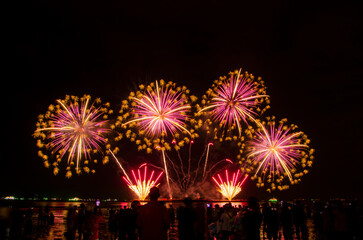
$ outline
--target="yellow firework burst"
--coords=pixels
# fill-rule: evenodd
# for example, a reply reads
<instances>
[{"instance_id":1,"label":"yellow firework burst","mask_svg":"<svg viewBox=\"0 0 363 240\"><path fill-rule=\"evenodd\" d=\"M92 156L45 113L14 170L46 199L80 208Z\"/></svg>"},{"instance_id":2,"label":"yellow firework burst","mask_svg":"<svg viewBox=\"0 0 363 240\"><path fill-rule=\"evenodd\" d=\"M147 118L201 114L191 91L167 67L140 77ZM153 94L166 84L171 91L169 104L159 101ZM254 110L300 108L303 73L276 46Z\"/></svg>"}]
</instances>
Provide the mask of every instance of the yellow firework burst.
<instances>
[{"instance_id":1,"label":"yellow firework burst","mask_svg":"<svg viewBox=\"0 0 363 240\"><path fill-rule=\"evenodd\" d=\"M302 176L308 173L308 168L312 166L314 157L313 158L314 149L309 148L310 141L305 133L297 130L297 126L293 124L287 125L287 119L283 119L277 123L274 117L268 117L266 121L259 122L257 130L250 129L247 140L243 139L240 152L243 156L240 162L243 170L254 175L250 178L257 181L257 187L264 187L267 182L267 191L272 191L276 189L281 190L288 189L290 184L296 184L300 182Z\"/></svg>"},{"instance_id":2,"label":"yellow firework burst","mask_svg":"<svg viewBox=\"0 0 363 240\"><path fill-rule=\"evenodd\" d=\"M55 159L52 164L54 168L53 172L56 175L59 171L59 165L63 157L67 159L66 177L72 177L71 166L75 165L76 172L79 174L81 171L94 173L96 171L89 168L88 164L92 161L96 163L96 159L92 160L92 156L100 152L104 148L110 148L106 136L109 131L107 124L108 115L114 113L109 108L109 103L101 104L101 100L97 98L93 102L88 94L80 98L76 96L71 96L67 95L64 99L58 99L55 104L50 105L47 112L38 116L38 121L36 124L36 129L33 135L37 142L37 147L39 147L38 155L44 160L45 167L49 167L51 158ZM104 163L108 161L108 157L106 155L103 159ZM50 152L51 157L46 153Z\"/></svg>"}]
</instances>

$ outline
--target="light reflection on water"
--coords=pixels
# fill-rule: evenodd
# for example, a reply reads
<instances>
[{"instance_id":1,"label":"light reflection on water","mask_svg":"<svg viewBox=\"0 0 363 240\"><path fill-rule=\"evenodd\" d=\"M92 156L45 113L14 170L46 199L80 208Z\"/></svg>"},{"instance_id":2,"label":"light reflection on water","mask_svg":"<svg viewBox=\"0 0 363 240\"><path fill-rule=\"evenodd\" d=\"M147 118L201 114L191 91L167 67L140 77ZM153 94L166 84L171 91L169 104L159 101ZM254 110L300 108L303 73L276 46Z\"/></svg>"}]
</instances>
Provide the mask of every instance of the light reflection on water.
<instances>
[{"instance_id":1,"label":"light reflection on water","mask_svg":"<svg viewBox=\"0 0 363 240\"><path fill-rule=\"evenodd\" d=\"M34 239L49 240L62 239L66 239L65 234L67 230L66 228L67 222L66 224L67 212L68 212L67 208L74 206L79 207L82 202L33 202L31 205L25 206L17 206L22 209L32 208L32 218L34 233ZM100 223L99 228L99 239L111 239L108 229L109 208L113 207L116 209L122 207L130 207L130 202L109 202L104 204L101 204L101 208L103 219ZM46 207L46 206L50 207L50 212L54 213L54 225L42 228L38 226L38 207ZM309 239L314 239L314 228L311 220L308 220ZM86 209L90 210L95 207L95 203L89 202L83 202L86 206ZM177 239L177 229L173 229L169 232L174 236L169 235L170 239ZM228 202L218 201L220 202L214 202L210 204L213 208L217 204L222 206ZM236 202L231 204L235 207L238 207L238 205L245 205L245 202ZM176 208L182 204L180 203L173 203L174 208ZM5 209L3 205L0 210L4 211L10 209ZM76 234L76 239L78 239L78 231ZM261 238L263 235L262 230L261 232ZM166 206L170 205L167 202ZM285 239L282 236L281 240Z\"/></svg>"},{"instance_id":2,"label":"light reflection on water","mask_svg":"<svg viewBox=\"0 0 363 240\"><path fill-rule=\"evenodd\" d=\"M54 225L40 229L38 228L35 234L36 239L49 240L62 239L66 239L64 234L66 233L66 224L67 210L63 209L57 209L52 211L55 217L54 221ZM108 209L103 208L102 210L102 214L104 219L100 224L99 228L100 230L100 239L109 239L108 228L107 221L109 216ZM37 213L33 214L33 226L37 227L38 223ZM76 238L78 238L78 231L76 234Z\"/></svg>"},{"instance_id":3,"label":"light reflection on water","mask_svg":"<svg viewBox=\"0 0 363 240\"><path fill-rule=\"evenodd\" d=\"M49 227L49 230L42 232L38 232L36 238L37 239L45 240L49 240L66 239L64 235L66 231L66 220L67 210L56 210L52 212L55 216L55 221L53 226ZM108 209L102 209L102 212L104 220L100 224L100 228L99 239L112 239L108 231L108 226L107 222L108 218ZM315 239L314 232L314 228L311 220L308 220L307 225L309 233L309 240ZM170 239L177 240L177 229L175 229L170 231L169 235ZM36 214L33 218L33 223L35 227L37 223ZM263 236L263 229L261 226L261 236ZM78 239L78 231L76 234L76 239ZM283 236L281 236L280 240L284 240Z\"/></svg>"}]
</instances>

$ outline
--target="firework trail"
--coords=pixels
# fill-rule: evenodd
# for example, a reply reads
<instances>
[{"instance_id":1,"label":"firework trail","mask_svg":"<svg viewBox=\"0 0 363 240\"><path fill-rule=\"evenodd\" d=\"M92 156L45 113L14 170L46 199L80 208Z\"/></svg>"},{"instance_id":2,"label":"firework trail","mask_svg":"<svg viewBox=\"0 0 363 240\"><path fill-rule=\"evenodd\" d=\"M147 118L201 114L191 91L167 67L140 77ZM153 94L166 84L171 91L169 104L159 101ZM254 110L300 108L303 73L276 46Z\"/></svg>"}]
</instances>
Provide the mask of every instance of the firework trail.
<instances>
[{"instance_id":1,"label":"firework trail","mask_svg":"<svg viewBox=\"0 0 363 240\"><path fill-rule=\"evenodd\" d=\"M140 90L135 93L131 92L128 99L123 101L120 113L122 114L118 119L115 125L120 127L126 130L125 136L138 145L138 150L146 150L147 153L151 153L153 148L162 152L162 158L170 196L171 197L168 168L166 163L165 150L171 150L170 141L173 139L180 140L179 143L183 143L185 140L189 142L191 138L197 137L196 133L191 133L188 129L187 123L190 121L188 115L191 110L190 102L195 102L197 98L194 96L189 96L189 90L185 87L176 87L176 84L172 82L167 83L161 80L146 86L142 85L138 86ZM122 138L121 134L116 140ZM182 144L177 146L180 148Z\"/></svg>"},{"instance_id":2,"label":"firework trail","mask_svg":"<svg viewBox=\"0 0 363 240\"><path fill-rule=\"evenodd\" d=\"M241 192L242 188L241 188L246 179L247 179L248 175L244 175L246 176L240 181L241 176L240 175L240 170L234 173L233 174L231 180L229 174L227 168L225 171L225 179L221 179L223 178L218 174L217 174L219 181L214 177L212 177L212 178L217 185L218 187L218 191L225 197L230 201L239 193Z\"/></svg>"},{"instance_id":3,"label":"firework trail","mask_svg":"<svg viewBox=\"0 0 363 240\"><path fill-rule=\"evenodd\" d=\"M124 175L127 179L130 183L131 181L131 179L130 178L123 167L121 163L117 158L112 151L109 151L109 152L113 157L115 161L119 167L122 171Z\"/></svg>"},{"instance_id":4,"label":"firework trail","mask_svg":"<svg viewBox=\"0 0 363 240\"><path fill-rule=\"evenodd\" d=\"M205 177L206 170L208 162L209 150L210 146L213 146L213 143L208 143L207 148L207 152L205 162L203 171L203 175L201 176Z\"/></svg>"},{"instance_id":5,"label":"firework trail","mask_svg":"<svg viewBox=\"0 0 363 240\"><path fill-rule=\"evenodd\" d=\"M127 174L123 177L124 181L128 184L129 188L138 196L140 200L145 200L149 193L151 188L159 185L158 182L163 172L161 172L154 178L154 173L156 172L152 171L148 176L147 168L147 164L142 164L137 171L137 175L134 170L131 170L134 179L133 183L129 178ZM144 169L143 173L144 173L142 177L141 171L142 167Z\"/></svg>"},{"instance_id":6,"label":"firework trail","mask_svg":"<svg viewBox=\"0 0 363 240\"><path fill-rule=\"evenodd\" d=\"M259 128L251 138L247 140L245 145L246 151L246 159L243 161L251 166L245 170L254 172L252 179L258 178L257 186L261 187L264 186L263 180L265 180L272 185L266 191L271 191L276 189L276 184L279 190L283 190L289 188L288 184L282 186L284 178L288 178L290 184L297 184L300 180L301 176L308 173L307 167L311 167L313 158L314 149L310 149L309 146L310 141L304 133L300 131L296 131L297 126L293 124L289 126L285 124L288 120L282 119L277 125L275 122L275 118L273 117L268 119L267 123L263 122L259 124ZM305 169L300 171L299 168Z\"/></svg>"},{"instance_id":7,"label":"firework trail","mask_svg":"<svg viewBox=\"0 0 363 240\"><path fill-rule=\"evenodd\" d=\"M266 90L264 86L264 83L260 78L254 79L253 75L247 73L241 74L241 68L240 70L230 73L230 78L222 77L213 84L211 89L208 90L206 95L203 96L202 107L199 111L199 113L209 113L209 115L213 120L208 119L207 122L210 126L214 122L220 123L218 128L227 132L237 128L240 137L242 133L241 121L248 125L248 120L256 121L255 117L257 113L261 114L270 107L267 105L266 107L261 110L260 107L265 100L267 104L269 103L268 96L265 94ZM218 133L217 128L215 128L213 133Z\"/></svg>"},{"instance_id":8,"label":"firework trail","mask_svg":"<svg viewBox=\"0 0 363 240\"><path fill-rule=\"evenodd\" d=\"M203 139L198 139L201 141L195 140L189 141L189 148L184 148L181 150L165 152L165 157L169 166L169 170L171 186L178 198L179 197L192 196L196 197L198 192L203 192L203 188L213 174L218 169L223 169L234 164L230 159L222 158L226 156L225 148L220 146L218 147L219 151L216 149L211 153L211 147L214 143L203 144ZM177 145L177 141L173 141L173 145ZM234 155L229 151L227 155ZM212 196L208 192L207 195ZM188 149L188 151L184 151L184 150Z\"/></svg>"},{"instance_id":9,"label":"firework trail","mask_svg":"<svg viewBox=\"0 0 363 240\"><path fill-rule=\"evenodd\" d=\"M47 149L51 151L51 154L56 156L56 161L52 164L54 167L54 174L57 174L59 170L58 166L62 158L67 155L67 164L68 164L66 176L71 178L70 166L76 165L76 172L81 173L80 165L82 160L84 165L83 170L88 173L91 170L86 166L91 159L91 155L101 151L105 144L109 149L108 139L104 136L110 131L106 126L108 115L114 113L109 109L109 103L101 104L101 101L98 97L92 104L90 95L85 95L81 98L67 95L64 100L57 100L56 105L50 105L47 112L38 116L37 128L33 135L37 140L37 146L42 149ZM38 155L43 158L45 166L49 168L48 156L39 150ZM105 164L108 160L108 158L106 155L103 161ZM97 104L102 106L96 107Z\"/></svg>"}]
</instances>

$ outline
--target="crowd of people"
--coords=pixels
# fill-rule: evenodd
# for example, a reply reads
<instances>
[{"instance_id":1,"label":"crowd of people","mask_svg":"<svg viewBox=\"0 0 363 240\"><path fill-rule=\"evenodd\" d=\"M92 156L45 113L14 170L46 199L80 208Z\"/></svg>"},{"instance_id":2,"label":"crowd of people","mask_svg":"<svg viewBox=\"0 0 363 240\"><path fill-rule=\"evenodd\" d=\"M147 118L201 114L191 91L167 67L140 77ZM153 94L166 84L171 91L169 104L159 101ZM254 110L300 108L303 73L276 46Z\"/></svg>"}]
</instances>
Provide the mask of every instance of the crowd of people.
<instances>
[{"instance_id":1,"label":"crowd of people","mask_svg":"<svg viewBox=\"0 0 363 240\"><path fill-rule=\"evenodd\" d=\"M131 209L121 209L118 215L110 214L109 227L115 239L138 239L142 240L165 239L173 239L168 232L173 228L177 228L178 240L248 240L267 239L272 240L283 239L287 240L298 239L317 239L326 240L333 239L346 240L363 239L362 233L363 213L358 201L353 202L333 201L328 203L319 201L313 201L304 202L300 201L288 202L270 202L260 204L256 198L249 198L247 205L234 207L229 203L219 207L217 203L214 207L202 201L194 201L190 198L184 199L184 205L175 209L171 206L167 208L157 201L159 194L157 187L150 192L150 202L141 207L139 202L134 201Z\"/></svg>"},{"instance_id":2,"label":"crowd of people","mask_svg":"<svg viewBox=\"0 0 363 240\"><path fill-rule=\"evenodd\" d=\"M149 195L150 200L143 206L139 201L133 201L130 208L125 207L117 209L110 208L108 212L108 219L103 219L100 207L89 208L84 205L69 207L65 219L65 226L64 239L101 239L105 236L112 240L165 240L169 239L190 240L250 240L265 239L274 240L281 239L290 240L297 239L305 240L309 239L328 240L332 239L347 240L363 239L362 232L363 221L362 208L359 201L336 201L328 202L315 201L275 202L259 203L256 198L249 198L246 205L232 206L230 202L220 207L217 203L213 206L202 201L194 201L190 198L185 198L182 205L175 209L170 204L168 208L163 203L158 201L160 195L158 188L152 188ZM44 229L49 229L54 223L54 216L48 207L40 207L37 212L36 222L31 221L33 214L31 209L22 210L14 209L10 219L2 230L1 238L8 239L35 239L41 235L34 235L34 231L42 233ZM108 232L101 237L99 233L100 223L107 224Z\"/></svg>"},{"instance_id":3,"label":"crowd of people","mask_svg":"<svg viewBox=\"0 0 363 240\"><path fill-rule=\"evenodd\" d=\"M72 205L68 210L66 220L66 230L65 234L66 238L71 240L76 239L76 231L78 231L78 239L84 239L95 240L99 239L99 224L103 219L102 213L100 208L96 207L92 210L86 209L84 204L81 204L78 210L76 206L72 207Z\"/></svg>"},{"instance_id":4,"label":"crowd of people","mask_svg":"<svg viewBox=\"0 0 363 240\"><path fill-rule=\"evenodd\" d=\"M314 201L303 202L298 200L293 202L271 202L260 204L253 198L249 198L247 206L234 208L228 203L221 208L217 205L213 208L207 208L207 219L210 235L210 239L216 239L220 240L229 239L267 239L272 240L283 239L288 240L299 239L306 240L310 239L325 240L335 239L338 240L348 240L363 239L363 214L361 202L357 201L342 201L340 200L328 202Z\"/></svg>"},{"instance_id":5,"label":"crowd of people","mask_svg":"<svg viewBox=\"0 0 363 240\"><path fill-rule=\"evenodd\" d=\"M260 204L254 198L250 198L247 206L235 208L228 203L221 208L217 205L213 208L207 208L207 220L210 234L208 238L221 240L228 239L238 240L239 239L267 239L272 240L283 239L288 240L299 239L306 240L310 239L325 240L348 240L363 239L363 214L361 202L357 201L342 201L340 200L328 202L314 201L303 202L298 200L293 202L271 202Z\"/></svg>"},{"instance_id":6,"label":"crowd of people","mask_svg":"<svg viewBox=\"0 0 363 240\"><path fill-rule=\"evenodd\" d=\"M32 208L22 209L15 207L11 210L8 218L1 216L0 221L0 239L35 239L45 234L54 223L55 216L48 206L44 208L40 206L37 211L37 222L35 225L33 222L33 216L34 214Z\"/></svg>"}]
</instances>

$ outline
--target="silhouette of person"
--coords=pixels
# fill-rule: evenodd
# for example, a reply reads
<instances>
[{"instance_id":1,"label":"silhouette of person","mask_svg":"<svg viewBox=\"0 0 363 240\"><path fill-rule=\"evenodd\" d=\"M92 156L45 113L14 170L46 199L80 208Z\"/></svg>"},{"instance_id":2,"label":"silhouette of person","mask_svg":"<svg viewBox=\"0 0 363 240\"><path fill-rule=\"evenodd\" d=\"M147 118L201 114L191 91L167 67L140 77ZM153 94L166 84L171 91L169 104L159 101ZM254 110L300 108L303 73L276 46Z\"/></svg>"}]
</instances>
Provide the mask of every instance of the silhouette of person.
<instances>
[{"instance_id":1,"label":"silhouette of person","mask_svg":"<svg viewBox=\"0 0 363 240\"><path fill-rule=\"evenodd\" d=\"M85 204L83 203L81 203L79 209L78 208L77 219L77 223L78 237L79 235L78 239L82 239L84 231L84 222L86 217L86 213Z\"/></svg>"},{"instance_id":2,"label":"silhouette of person","mask_svg":"<svg viewBox=\"0 0 363 240\"><path fill-rule=\"evenodd\" d=\"M71 240L75 239L76 230L77 226L77 212L76 214L77 207L75 206L70 206L68 209L66 221L67 221L67 230L66 235L67 239L71 239Z\"/></svg>"},{"instance_id":3,"label":"silhouette of person","mask_svg":"<svg viewBox=\"0 0 363 240\"><path fill-rule=\"evenodd\" d=\"M190 198L186 198L185 197L184 202L185 207L180 207L178 213L177 217L178 219L178 224L179 240L192 240L196 239L196 230L197 216L197 212L193 209L192 204L192 199Z\"/></svg>"},{"instance_id":4,"label":"silhouette of person","mask_svg":"<svg viewBox=\"0 0 363 240\"><path fill-rule=\"evenodd\" d=\"M291 206L289 203L285 202L284 201L283 205L280 218L283 231L283 235L285 240L292 240L293 238L293 220Z\"/></svg>"},{"instance_id":5,"label":"silhouette of person","mask_svg":"<svg viewBox=\"0 0 363 240\"><path fill-rule=\"evenodd\" d=\"M307 234L306 220L306 216L303 205L302 205L301 201L297 200L295 205L293 209L293 216L295 227L297 238L297 239L301 239L300 232L302 236L302 239L308 239Z\"/></svg>"},{"instance_id":6,"label":"silhouette of person","mask_svg":"<svg viewBox=\"0 0 363 240\"><path fill-rule=\"evenodd\" d=\"M150 189L149 196L150 200L145 206L140 207L140 211L137 220L137 225L140 231L139 240L167 240L167 231L170 225L170 222L167 210L164 205L157 201L160 195L158 187L154 187Z\"/></svg>"},{"instance_id":7,"label":"silhouette of person","mask_svg":"<svg viewBox=\"0 0 363 240\"><path fill-rule=\"evenodd\" d=\"M23 235L23 239L32 239L33 228L32 219L32 211L31 209L27 209L25 216L24 225Z\"/></svg>"},{"instance_id":8,"label":"silhouette of person","mask_svg":"<svg viewBox=\"0 0 363 240\"><path fill-rule=\"evenodd\" d=\"M127 219L126 209L121 207L118 212L117 217L118 223L117 221L118 229L118 239L121 240L125 240L126 238L126 225L128 220Z\"/></svg>"},{"instance_id":9,"label":"silhouette of person","mask_svg":"<svg viewBox=\"0 0 363 240\"><path fill-rule=\"evenodd\" d=\"M233 209L230 203L223 205L223 210L224 210L220 217L221 227L221 239L224 240L228 240L230 236L232 233L232 226L234 222L235 218L235 216L233 210Z\"/></svg>"},{"instance_id":10,"label":"silhouette of person","mask_svg":"<svg viewBox=\"0 0 363 240\"><path fill-rule=\"evenodd\" d=\"M175 212L173 207L170 203L170 205L168 209L169 216L171 223L172 227L174 225L175 217Z\"/></svg>"},{"instance_id":11,"label":"silhouette of person","mask_svg":"<svg viewBox=\"0 0 363 240\"><path fill-rule=\"evenodd\" d=\"M264 213L264 224L266 229L267 237L269 240L274 239L272 240L276 240L278 239L279 221L279 217L277 209L275 205L274 204L270 207L266 208L266 210Z\"/></svg>"},{"instance_id":12,"label":"silhouette of person","mask_svg":"<svg viewBox=\"0 0 363 240\"><path fill-rule=\"evenodd\" d=\"M251 196L248 200L248 207L246 212L242 220L243 227L245 240L259 240L260 238L260 228L262 220L262 216L259 210L259 204L256 198L252 197Z\"/></svg>"},{"instance_id":13,"label":"silhouette of person","mask_svg":"<svg viewBox=\"0 0 363 240\"><path fill-rule=\"evenodd\" d=\"M117 239L117 217L116 212L111 206L111 209L109 211L109 216L108 225L111 237L112 240L115 239Z\"/></svg>"},{"instance_id":14,"label":"silhouette of person","mask_svg":"<svg viewBox=\"0 0 363 240\"><path fill-rule=\"evenodd\" d=\"M126 225L126 231L127 239L130 240L135 240L137 239L136 226L137 228L136 223L139 212L140 204L140 202L135 200L131 204L131 209L127 209L126 212L126 216L127 220Z\"/></svg>"},{"instance_id":15,"label":"silhouette of person","mask_svg":"<svg viewBox=\"0 0 363 240\"><path fill-rule=\"evenodd\" d=\"M97 207L96 206L92 215L91 214L92 228L92 233L90 239L91 240L98 240L99 238L99 224L103 219L101 209Z\"/></svg>"}]
</instances>

